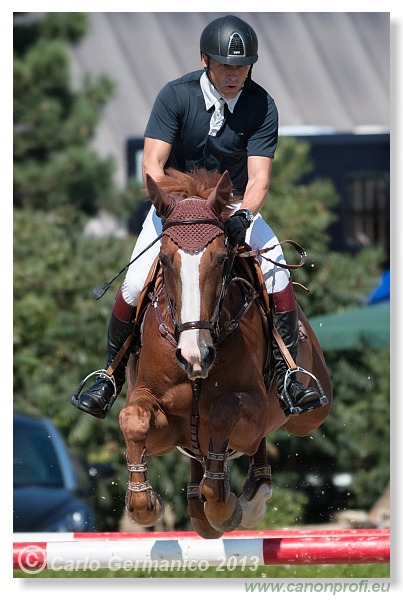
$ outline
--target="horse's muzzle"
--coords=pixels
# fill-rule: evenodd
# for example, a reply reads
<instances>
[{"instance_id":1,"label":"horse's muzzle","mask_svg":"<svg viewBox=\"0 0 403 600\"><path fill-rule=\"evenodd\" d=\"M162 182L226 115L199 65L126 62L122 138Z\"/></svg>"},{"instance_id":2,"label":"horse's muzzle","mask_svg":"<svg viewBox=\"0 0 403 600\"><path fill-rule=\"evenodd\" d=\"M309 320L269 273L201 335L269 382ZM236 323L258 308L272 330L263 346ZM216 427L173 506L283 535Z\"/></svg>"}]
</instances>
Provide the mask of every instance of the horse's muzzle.
<instances>
[{"instance_id":1,"label":"horse's muzzle","mask_svg":"<svg viewBox=\"0 0 403 600\"><path fill-rule=\"evenodd\" d=\"M216 354L210 331L206 330L193 331L184 331L180 336L176 352L176 358L179 365L185 372L190 380L194 380L198 378L207 378L209 371L214 362Z\"/></svg>"}]
</instances>

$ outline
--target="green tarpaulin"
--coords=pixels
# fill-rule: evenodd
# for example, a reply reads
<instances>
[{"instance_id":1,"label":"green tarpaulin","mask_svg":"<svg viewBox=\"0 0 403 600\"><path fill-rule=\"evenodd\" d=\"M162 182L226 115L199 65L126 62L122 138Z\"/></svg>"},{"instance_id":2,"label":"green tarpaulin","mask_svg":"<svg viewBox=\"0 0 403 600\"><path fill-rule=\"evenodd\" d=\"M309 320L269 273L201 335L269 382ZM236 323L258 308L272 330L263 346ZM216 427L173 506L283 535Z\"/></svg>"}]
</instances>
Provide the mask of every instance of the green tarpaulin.
<instances>
[{"instance_id":1,"label":"green tarpaulin","mask_svg":"<svg viewBox=\"0 0 403 600\"><path fill-rule=\"evenodd\" d=\"M364 345L375 348L390 347L390 303L381 303L339 313L313 317L309 321L324 351L329 350L337 350L358 348Z\"/></svg>"}]
</instances>

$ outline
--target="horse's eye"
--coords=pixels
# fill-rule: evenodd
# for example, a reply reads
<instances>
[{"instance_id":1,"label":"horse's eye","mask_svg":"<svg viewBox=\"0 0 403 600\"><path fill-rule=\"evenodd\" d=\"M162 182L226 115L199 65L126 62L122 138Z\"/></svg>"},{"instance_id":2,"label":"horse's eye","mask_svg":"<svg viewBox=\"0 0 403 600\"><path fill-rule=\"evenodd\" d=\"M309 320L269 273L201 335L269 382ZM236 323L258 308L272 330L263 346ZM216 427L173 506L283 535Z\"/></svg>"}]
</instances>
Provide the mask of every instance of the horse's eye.
<instances>
[{"instance_id":1,"label":"horse's eye","mask_svg":"<svg viewBox=\"0 0 403 600\"><path fill-rule=\"evenodd\" d=\"M164 254L160 254L159 256L159 260L162 267L162 268L166 268L169 267L170 263L168 256Z\"/></svg>"},{"instance_id":2,"label":"horse's eye","mask_svg":"<svg viewBox=\"0 0 403 600\"><path fill-rule=\"evenodd\" d=\"M228 258L227 253L217 254L216 261L218 266L223 266Z\"/></svg>"}]
</instances>

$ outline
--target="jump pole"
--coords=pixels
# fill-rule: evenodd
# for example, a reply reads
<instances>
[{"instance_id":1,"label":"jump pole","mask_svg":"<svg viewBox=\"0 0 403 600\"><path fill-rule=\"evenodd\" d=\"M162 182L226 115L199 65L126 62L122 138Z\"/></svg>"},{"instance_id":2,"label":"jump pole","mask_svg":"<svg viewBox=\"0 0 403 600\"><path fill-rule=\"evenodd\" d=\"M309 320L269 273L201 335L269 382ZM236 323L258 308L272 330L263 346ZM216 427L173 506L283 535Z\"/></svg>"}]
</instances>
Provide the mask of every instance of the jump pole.
<instances>
[{"instance_id":1,"label":"jump pole","mask_svg":"<svg viewBox=\"0 0 403 600\"><path fill-rule=\"evenodd\" d=\"M59 541L90 540L110 540L119 541L135 539L175 539L179 537L182 539L201 539L199 535L193 531L187 531L183 532L173 531L169 532L161 531L113 532L47 532L13 533L13 542L25 542L29 541L36 542ZM357 535L361 536L370 535L389 535L390 530L388 528L370 529L363 528L357 529L342 529L294 529L272 530L243 530L228 532L222 535L223 539L232 538L242 539L245 538L287 537L326 536L343 535L352 536Z\"/></svg>"},{"instance_id":2,"label":"jump pole","mask_svg":"<svg viewBox=\"0 0 403 600\"><path fill-rule=\"evenodd\" d=\"M13 565L15 569L38 572L44 569L59 571L66 570L96 570L100 568L135 570L154 568L172 568L191 569L213 567L232 570L236 567L252 567L273 565L358 564L390 563L390 543L388 533L379 533L375 529L373 534L348 534L344 531L338 534L324 535L276 536L260 538L256 537L245 538L227 537L213 540L193 539L179 536L171 539L161 539L149 538L122 540L87 540L32 542L14 542L13 555Z\"/></svg>"}]
</instances>

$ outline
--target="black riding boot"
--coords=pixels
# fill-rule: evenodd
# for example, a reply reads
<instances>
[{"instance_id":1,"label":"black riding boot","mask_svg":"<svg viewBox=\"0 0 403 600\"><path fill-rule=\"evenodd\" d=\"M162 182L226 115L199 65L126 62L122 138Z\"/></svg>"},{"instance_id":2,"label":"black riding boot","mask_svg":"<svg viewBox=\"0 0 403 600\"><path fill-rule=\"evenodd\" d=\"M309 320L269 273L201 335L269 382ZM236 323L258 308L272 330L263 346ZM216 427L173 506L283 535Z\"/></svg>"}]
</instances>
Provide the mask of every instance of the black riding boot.
<instances>
[{"instance_id":1,"label":"black riding boot","mask_svg":"<svg viewBox=\"0 0 403 600\"><path fill-rule=\"evenodd\" d=\"M97 418L104 419L119 394L125 382L125 372L130 353L130 348L123 356L113 373L116 389L111 380L106 376L101 374L92 386L80 395L78 394L72 397L71 402L77 408ZM132 319L134 315L135 308L125 302L122 295L121 290L119 290L115 302L109 323L107 341L107 353L105 371L110 366L125 342L133 330L133 324Z\"/></svg>"},{"instance_id":2,"label":"black riding boot","mask_svg":"<svg viewBox=\"0 0 403 600\"><path fill-rule=\"evenodd\" d=\"M284 389L285 377L289 368L283 357L277 342L273 339L273 352L275 373L275 377L277 385L277 394L281 404L287 416L290 414L298 414L306 410L318 407L320 406L319 394L317 390L311 387L305 388L302 383L297 380L295 373L291 373L287 378L287 386L288 402L285 398ZM297 357L299 333L297 307L291 280L287 287L280 292L272 293L272 315L273 323L280 335L291 356L295 362ZM288 406L291 401L292 407Z\"/></svg>"}]
</instances>

